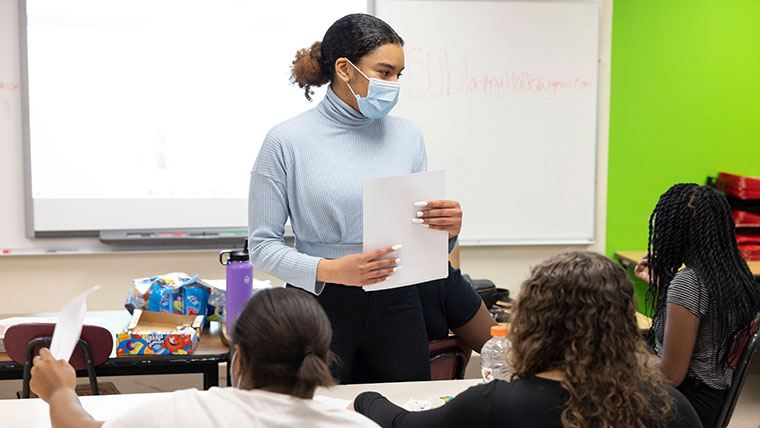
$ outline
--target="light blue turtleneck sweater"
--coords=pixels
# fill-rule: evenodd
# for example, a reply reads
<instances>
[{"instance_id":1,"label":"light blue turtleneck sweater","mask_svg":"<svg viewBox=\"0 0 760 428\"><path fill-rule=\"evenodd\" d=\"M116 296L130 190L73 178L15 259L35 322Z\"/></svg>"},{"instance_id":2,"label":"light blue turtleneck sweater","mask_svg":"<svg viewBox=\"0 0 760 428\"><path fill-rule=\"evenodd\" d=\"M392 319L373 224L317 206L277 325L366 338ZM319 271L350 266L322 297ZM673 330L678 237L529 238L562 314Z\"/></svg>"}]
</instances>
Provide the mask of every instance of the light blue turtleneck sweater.
<instances>
[{"instance_id":1,"label":"light blue turtleneck sweater","mask_svg":"<svg viewBox=\"0 0 760 428\"><path fill-rule=\"evenodd\" d=\"M274 127L266 136L252 171L249 198L249 247L253 267L315 294L320 294L325 284L316 282L317 263L323 258L335 258L362 252L363 218L362 184L367 179L426 171L426 153L420 128L409 120L391 116L375 119L366 118L343 101L329 87L326 96L318 106ZM288 216L295 236L295 248L286 245L283 236Z\"/></svg>"}]
</instances>

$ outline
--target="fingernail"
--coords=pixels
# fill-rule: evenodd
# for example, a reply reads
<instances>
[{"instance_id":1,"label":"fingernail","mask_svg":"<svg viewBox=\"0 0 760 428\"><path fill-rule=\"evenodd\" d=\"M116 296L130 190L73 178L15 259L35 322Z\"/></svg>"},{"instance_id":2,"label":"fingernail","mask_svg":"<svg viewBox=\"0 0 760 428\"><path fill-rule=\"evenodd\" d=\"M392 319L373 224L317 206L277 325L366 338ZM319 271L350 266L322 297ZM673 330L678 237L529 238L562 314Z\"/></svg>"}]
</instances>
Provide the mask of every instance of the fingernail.
<instances>
[{"instance_id":1,"label":"fingernail","mask_svg":"<svg viewBox=\"0 0 760 428\"><path fill-rule=\"evenodd\" d=\"M420 224L421 227L429 228L430 226L427 224Z\"/></svg>"},{"instance_id":2,"label":"fingernail","mask_svg":"<svg viewBox=\"0 0 760 428\"><path fill-rule=\"evenodd\" d=\"M411 220L413 223L420 224L424 223L424 220L422 219L416 218L412 218Z\"/></svg>"},{"instance_id":3,"label":"fingernail","mask_svg":"<svg viewBox=\"0 0 760 428\"><path fill-rule=\"evenodd\" d=\"M396 251L402 248L402 244L396 244L391 247L393 251Z\"/></svg>"},{"instance_id":4,"label":"fingernail","mask_svg":"<svg viewBox=\"0 0 760 428\"><path fill-rule=\"evenodd\" d=\"M419 207L424 207L428 205L429 204L425 201L414 202L414 206Z\"/></svg>"},{"instance_id":5,"label":"fingernail","mask_svg":"<svg viewBox=\"0 0 760 428\"><path fill-rule=\"evenodd\" d=\"M417 213L417 217L421 217L425 214L421 211L418 211Z\"/></svg>"},{"instance_id":6,"label":"fingernail","mask_svg":"<svg viewBox=\"0 0 760 428\"><path fill-rule=\"evenodd\" d=\"M388 275L384 281L387 281L394 277L394 275Z\"/></svg>"},{"instance_id":7,"label":"fingernail","mask_svg":"<svg viewBox=\"0 0 760 428\"><path fill-rule=\"evenodd\" d=\"M397 266L393 268L393 272L396 272L402 269L402 266Z\"/></svg>"},{"instance_id":8,"label":"fingernail","mask_svg":"<svg viewBox=\"0 0 760 428\"><path fill-rule=\"evenodd\" d=\"M400 260L401 260L400 258L396 258L394 262L394 263L398 265L399 263L400 265Z\"/></svg>"}]
</instances>

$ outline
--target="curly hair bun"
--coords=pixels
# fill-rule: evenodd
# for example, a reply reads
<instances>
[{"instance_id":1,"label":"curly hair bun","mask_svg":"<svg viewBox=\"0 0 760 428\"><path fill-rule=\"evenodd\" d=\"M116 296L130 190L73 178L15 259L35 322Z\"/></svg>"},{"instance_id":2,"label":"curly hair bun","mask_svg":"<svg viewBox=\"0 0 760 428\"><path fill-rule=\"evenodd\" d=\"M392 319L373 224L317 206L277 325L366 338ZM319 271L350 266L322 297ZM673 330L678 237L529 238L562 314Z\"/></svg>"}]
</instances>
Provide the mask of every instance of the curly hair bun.
<instances>
[{"instance_id":1,"label":"curly hair bun","mask_svg":"<svg viewBox=\"0 0 760 428\"><path fill-rule=\"evenodd\" d=\"M310 101L313 94L312 87L318 87L330 82L330 76L324 73L324 68L322 64L322 43L318 41L312 44L311 47L298 50L292 64L290 81L295 84L304 89L306 98Z\"/></svg>"}]
</instances>

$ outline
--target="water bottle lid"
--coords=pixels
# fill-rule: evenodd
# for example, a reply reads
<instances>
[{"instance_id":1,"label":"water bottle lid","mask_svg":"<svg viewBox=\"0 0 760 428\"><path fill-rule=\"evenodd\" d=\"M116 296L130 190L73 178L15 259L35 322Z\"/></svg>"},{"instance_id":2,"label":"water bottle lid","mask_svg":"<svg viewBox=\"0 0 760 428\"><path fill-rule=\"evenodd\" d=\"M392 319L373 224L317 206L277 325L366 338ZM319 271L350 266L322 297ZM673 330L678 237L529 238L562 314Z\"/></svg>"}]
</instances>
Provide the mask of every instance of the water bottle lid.
<instances>
[{"instance_id":1,"label":"water bottle lid","mask_svg":"<svg viewBox=\"0 0 760 428\"><path fill-rule=\"evenodd\" d=\"M238 250L224 250L220 252L219 256L219 260L222 265L227 265L232 262L248 262L250 258L248 250L248 240L246 237L244 244L242 248ZM224 253L229 255L226 261L226 263L224 259Z\"/></svg>"},{"instance_id":2,"label":"water bottle lid","mask_svg":"<svg viewBox=\"0 0 760 428\"><path fill-rule=\"evenodd\" d=\"M507 326L503 325L497 325L491 327L491 336L499 336L504 337L508 334L508 330Z\"/></svg>"},{"instance_id":3,"label":"water bottle lid","mask_svg":"<svg viewBox=\"0 0 760 428\"><path fill-rule=\"evenodd\" d=\"M248 262L249 260L249 254L247 248L246 248L239 250L230 252L228 261L231 262Z\"/></svg>"}]
</instances>

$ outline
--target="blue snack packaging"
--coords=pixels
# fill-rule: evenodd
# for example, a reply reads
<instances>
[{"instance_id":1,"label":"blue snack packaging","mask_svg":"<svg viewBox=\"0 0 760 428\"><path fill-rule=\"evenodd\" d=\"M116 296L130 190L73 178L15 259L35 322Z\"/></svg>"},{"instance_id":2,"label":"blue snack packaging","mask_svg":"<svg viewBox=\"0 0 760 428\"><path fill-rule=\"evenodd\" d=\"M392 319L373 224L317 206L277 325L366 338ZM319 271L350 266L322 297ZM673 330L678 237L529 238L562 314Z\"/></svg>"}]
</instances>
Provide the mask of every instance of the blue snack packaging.
<instances>
[{"instance_id":1,"label":"blue snack packaging","mask_svg":"<svg viewBox=\"0 0 760 428\"><path fill-rule=\"evenodd\" d=\"M176 272L145 278L133 279L133 287L129 294L125 303L125 307L131 313L136 309L154 312L188 315L205 315L208 310L208 302L210 291L210 287L198 281L198 275L191 276L181 272Z\"/></svg>"},{"instance_id":2,"label":"blue snack packaging","mask_svg":"<svg viewBox=\"0 0 760 428\"><path fill-rule=\"evenodd\" d=\"M184 293L184 310L183 314L188 315L206 315L207 311L207 304L209 297L209 292L206 288L194 283L183 287Z\"/></svg>"}]
</instances>

